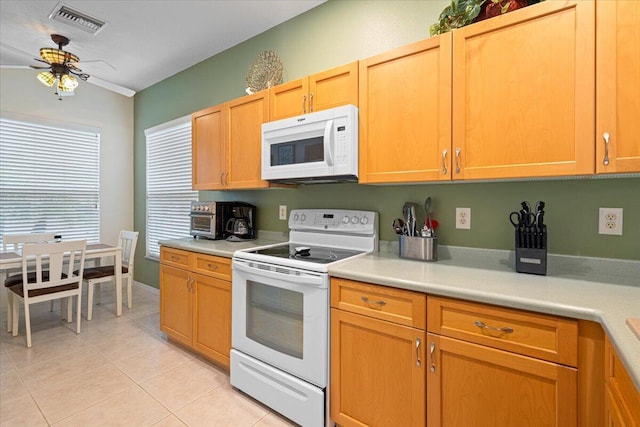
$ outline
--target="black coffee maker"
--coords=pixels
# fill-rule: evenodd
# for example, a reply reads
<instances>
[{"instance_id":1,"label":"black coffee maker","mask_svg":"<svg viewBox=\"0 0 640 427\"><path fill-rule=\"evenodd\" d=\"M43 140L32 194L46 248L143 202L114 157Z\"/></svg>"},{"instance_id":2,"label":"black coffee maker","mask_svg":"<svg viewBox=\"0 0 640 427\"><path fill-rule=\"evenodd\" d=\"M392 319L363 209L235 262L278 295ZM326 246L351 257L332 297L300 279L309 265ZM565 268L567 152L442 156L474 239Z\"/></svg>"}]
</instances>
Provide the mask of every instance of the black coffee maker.
<instances>
[{"instance_id":1,"label":"black coffee maker","mask_svg":"<svg viewBox=\"0 0 640 427\"><path fill-rule=\"evenodd\" d=\"M256 238L255 219L256 221L256 208L255 206L245 202L234 202L229 211L226 219L225 232L226 240L231 241L239 241L252 240Z\"/></svg>"}]
</instances>

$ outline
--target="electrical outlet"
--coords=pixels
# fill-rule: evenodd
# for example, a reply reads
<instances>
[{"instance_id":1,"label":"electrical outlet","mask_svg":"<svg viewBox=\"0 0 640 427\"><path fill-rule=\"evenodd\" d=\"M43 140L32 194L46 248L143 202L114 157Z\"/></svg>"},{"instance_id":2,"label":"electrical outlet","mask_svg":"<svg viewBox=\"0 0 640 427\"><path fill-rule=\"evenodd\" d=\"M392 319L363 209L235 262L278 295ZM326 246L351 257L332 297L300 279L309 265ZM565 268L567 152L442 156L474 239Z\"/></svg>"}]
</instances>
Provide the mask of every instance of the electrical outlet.
<instances>
[{"instance_id":1,"label":"electrical outlet","mask_svg":"<svg viewBox=\"0 0 640 427\"><path fill-rule=\"evenodd\" d=\"M279 220L287 220L287 206L285 205L280 205L279 208Z\"/></svg>"},{"instance_id":2,"label":"electrical outlet","mask_svg":"<svg viewBox=\"0 0 640 427\"><path fill-rule=\"evenodd\" d=\"M599 234L616 235L623 235L623 208L599 208L599 227L598 225Z\"/></svg>"},{"instance_id":3,"label":"electrical outlet","mask_svg":"<svg viewBox=\"0 0 640 427\"><path fill-rule=\"evenodd\" d=\"M456 229L471 229L471 208L456 208Z\"/></svg>"}]
</instances>

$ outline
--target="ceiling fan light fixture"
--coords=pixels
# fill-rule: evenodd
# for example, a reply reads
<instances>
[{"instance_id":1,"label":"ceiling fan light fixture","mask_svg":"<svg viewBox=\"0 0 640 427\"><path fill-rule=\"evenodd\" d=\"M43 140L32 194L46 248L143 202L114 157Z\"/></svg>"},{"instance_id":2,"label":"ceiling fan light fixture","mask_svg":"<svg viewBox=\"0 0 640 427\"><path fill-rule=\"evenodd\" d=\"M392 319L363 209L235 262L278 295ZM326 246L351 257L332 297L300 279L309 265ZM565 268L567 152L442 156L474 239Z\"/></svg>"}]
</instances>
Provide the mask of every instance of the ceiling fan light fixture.
<instances>
[{"instance_id":1,"label":"ceiling fan light fixture","mask_svg":"<svg viewBox=\"0 0 640 427\"><path fill-rule=\"evenodd\" d=\"M68 74L64 74L60 77L58 85L58 89L64 92L74 91L73 90L78 87L78 82L76 78Z\"/></svg>"},{"instance_id":2,"label":"ceiling fan light fixture","mask_svg":"<svg viewBox=\"0 0 640 427\"><path fill-rule=\"evenodd\" d=\"M56 77L52 72L48 71L38 73L37 78L40 82L49 87L52 87L56 80Z\"/></svg>"},{"instance_id":3,"label":"ceiling fan light fixture","mask_svg":"<svg viewBox=\"0 0 640 427\"><path fill-rule=\"evenodd\" d=\"M40 55L43 60L51 64L65 64L70 62L75 63L79 62L79 57L69 52L62 50L54 48L40 48Z\"/></svg>"}]
</instances>

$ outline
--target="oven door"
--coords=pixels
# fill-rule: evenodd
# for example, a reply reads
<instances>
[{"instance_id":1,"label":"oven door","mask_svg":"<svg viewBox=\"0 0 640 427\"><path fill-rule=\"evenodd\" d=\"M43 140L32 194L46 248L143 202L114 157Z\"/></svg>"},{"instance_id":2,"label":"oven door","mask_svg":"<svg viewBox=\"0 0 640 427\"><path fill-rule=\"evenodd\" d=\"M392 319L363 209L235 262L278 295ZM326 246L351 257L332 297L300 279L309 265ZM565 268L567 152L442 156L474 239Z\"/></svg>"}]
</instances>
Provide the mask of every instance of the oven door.
<instances>
[{"instance_id":1,"label":"oven door","mask_svg":"<svg viewBox=\"0 0 640 427\"><path fill-rule=\"evenodd\" d=\"M202 213L204 214L192 213L190 215L190 234L194 236L215 237L215 216L212 214Z\"/></svg>"},{"instance_id":2,"label":"oven door","mask_svg":"<svg viewBox=\"0 0 640 427\"><path fill-rule=\"evenodd\" d=\"M319 273L254 261L233 259L232 301L232 344L233 348L322 388L326 387L328 364L328 274Z\"/></svg>"}]
</instances>

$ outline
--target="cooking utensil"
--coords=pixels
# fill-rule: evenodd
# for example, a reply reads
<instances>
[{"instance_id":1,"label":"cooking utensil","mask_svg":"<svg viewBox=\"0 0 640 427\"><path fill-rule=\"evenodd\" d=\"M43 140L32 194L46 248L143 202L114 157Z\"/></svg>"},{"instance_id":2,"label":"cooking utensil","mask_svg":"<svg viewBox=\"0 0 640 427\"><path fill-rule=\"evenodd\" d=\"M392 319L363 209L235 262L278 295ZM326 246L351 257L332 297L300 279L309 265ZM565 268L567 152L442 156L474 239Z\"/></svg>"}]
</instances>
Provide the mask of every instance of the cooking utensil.
<instances>
[{"instance_id":1,"label":"cooking utensil","mask_svg":"<svg viewBox=\"0 0 640 427\"><path fill-rule=\"evenodd\" d=\"M405 223L402 219L398 218L397 218L393 220L392 224L392 228L395 233L399 235L400 235L404 234L405 230Z\"/></svg>"},{"instance_id":2,"label":"cooking utensil","mask_svg":"<svg viewBox=\"0 0 640 427\"><path fill-rule=\"evenodd\" d=\"M415 204L411 202L405 202L402 209L405 220L406 228L406 236L414 236L415 232Z\"/></svg>"}]
</instances>

